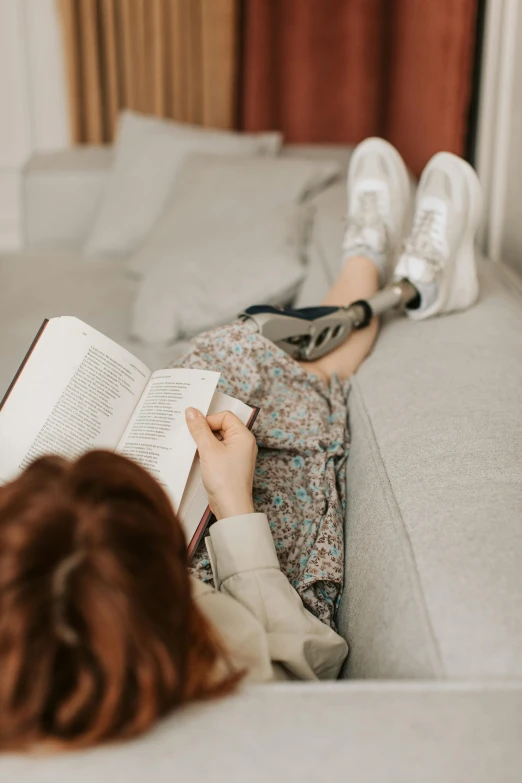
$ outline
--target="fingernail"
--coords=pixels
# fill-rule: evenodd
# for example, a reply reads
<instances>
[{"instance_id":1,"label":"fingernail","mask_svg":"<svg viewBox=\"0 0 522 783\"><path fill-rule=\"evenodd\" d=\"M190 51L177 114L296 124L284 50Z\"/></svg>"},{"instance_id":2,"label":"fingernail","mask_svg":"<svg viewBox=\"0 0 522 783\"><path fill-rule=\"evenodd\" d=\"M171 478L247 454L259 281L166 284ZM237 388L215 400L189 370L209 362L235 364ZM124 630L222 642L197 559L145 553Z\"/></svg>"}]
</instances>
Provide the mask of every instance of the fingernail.
<instances>
[{"instance_id":1,"label":"fingernail","mask_svg":"<svg viewBox=\"0 0 522 783\"><path fill-rule=\"evenodd\" d=\"M185 410L186 419L192 421L196 419L198 417L199 413L196 408L190 407Z\"/></svg>"}]
</instances>

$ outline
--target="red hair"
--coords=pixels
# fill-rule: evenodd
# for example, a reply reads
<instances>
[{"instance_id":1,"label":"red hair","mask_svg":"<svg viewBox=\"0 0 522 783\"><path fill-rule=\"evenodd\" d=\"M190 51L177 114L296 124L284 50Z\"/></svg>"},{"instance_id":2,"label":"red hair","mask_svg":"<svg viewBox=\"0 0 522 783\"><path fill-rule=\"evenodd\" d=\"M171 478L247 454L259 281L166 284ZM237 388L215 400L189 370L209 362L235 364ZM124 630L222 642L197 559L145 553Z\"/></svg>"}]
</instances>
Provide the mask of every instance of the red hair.
<instances>
[{"instance_id":1,"label":"red hair","mask_svg":"<svg viewBox=\"0 0 522 783\"><path fill-rule=\"evenodd\" d=\"M49 456L36 461L19 478L0 489L0 749L20 749L44 741L78 747L139 734L172 709L193 700L219 696L231 692L242 676L236 672L217 677L218 664L225 659L222 647L191 597L184 533L164 492L153 478L133 462L111 453L97 450L73 462Z\"/></svg>"}]
</instances>

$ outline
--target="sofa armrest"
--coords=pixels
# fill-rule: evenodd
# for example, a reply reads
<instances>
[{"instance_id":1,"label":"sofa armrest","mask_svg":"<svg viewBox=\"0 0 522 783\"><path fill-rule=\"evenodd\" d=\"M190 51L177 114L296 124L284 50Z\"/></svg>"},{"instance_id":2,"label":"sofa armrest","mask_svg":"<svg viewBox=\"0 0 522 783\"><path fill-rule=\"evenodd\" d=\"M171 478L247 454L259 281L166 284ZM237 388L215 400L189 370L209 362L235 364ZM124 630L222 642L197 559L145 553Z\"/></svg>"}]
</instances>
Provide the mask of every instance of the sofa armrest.
<instances>
[{"instance_id":1,"label":"sofa armrest","mask_svg":"<svg viewBox=\"0 0 522 783\"><path fill-rule=\"evenodd\" d=\"M149 780L159 783L171 783L172 779L219 783L241 780L255 783L269 781L310 781L347 780L386 783L461 783L465 781L514 783L519 781L522 769L522 681L497 684L401 683L378 683L282 684L250 687L235 697L188 709L172 716L143 738L86 752L30 757L0 756L0 780L39 783L50 780L60 783L120 780L133 783Z\"/></svg>"},{"instance_id":2,"label":"sofa armrest","mask_svg":"<svg viewBox=\"0 0 522 783\"><path fill-rule=\"evenodd\" d=\"M72 249L81 247L92 224L99 199L104 187L112 161L112 148L100 146L80 146L54 153L40 154L33 157L25 168L23 179L23 207L24 225L23 230L24 246L29 249L40 249L49 247Z\"/></svg>"}]
</instances>

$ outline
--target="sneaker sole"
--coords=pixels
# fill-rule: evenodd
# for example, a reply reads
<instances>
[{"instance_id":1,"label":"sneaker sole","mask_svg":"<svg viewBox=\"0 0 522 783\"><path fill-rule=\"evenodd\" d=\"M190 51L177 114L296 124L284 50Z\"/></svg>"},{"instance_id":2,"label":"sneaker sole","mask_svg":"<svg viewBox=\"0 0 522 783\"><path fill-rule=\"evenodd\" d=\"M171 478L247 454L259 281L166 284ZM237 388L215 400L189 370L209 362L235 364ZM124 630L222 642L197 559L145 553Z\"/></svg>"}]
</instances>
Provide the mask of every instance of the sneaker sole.
<instances>
[{"instance_id":1,"label":"sneaker sole","mask_svg":"<svg viewBox=\"0 0 522 783\"><path fill-rule=\"evenodd\" d=\"M466 308L474 304L478 297L479 290L476 272L474 244L476 234L480 224L482 212L482 190L477 174L470 164L454 154L446 152L441 152L434 155L423 172L418 186L421 191L423 179L427 177L432 167L444 170L450 178L454 177L456 171L464 175L469 197L469 212L467 224L462 240L461 247L454 269L453 277L448 278L441 298L444 303L444 313ZM465 271L464 277L473 277L473 285L469 295L469 301L463 304L451 299L450 292L454 285L455 276ZM407 315L413 320L422 320L438 313L440 308L437 304L424 311L407 310Z\"/></svg>"},{"instance_id":2,"label":"sneaker sole","mask_svg":"<svg viewBox=\"0 0 522 783\"><path fill-rule=\"evenodd\" d=\"M471 166L460 158L456 158L465 174L470 201L470 211L468 223L463 237L461 249L455 268L455 275L458 276L460 272L466 271L466 275L473 276L473 287L470 292L469 301L463 306L468 307L476 302L479 292L478 280L476 271L475 238L482 218L482 189L477 174ZM450 297L448 304L448 310L462 309L458 302L452 301Z\"/></svg>"}]
</instances>

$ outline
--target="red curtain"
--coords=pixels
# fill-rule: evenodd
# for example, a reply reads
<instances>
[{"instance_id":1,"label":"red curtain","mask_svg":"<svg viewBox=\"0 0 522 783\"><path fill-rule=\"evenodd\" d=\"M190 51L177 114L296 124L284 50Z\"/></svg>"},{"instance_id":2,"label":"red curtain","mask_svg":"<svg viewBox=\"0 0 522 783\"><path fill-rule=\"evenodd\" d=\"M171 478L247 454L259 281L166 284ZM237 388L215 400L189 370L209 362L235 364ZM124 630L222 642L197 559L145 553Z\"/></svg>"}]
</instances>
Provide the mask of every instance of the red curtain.
<instances>
[{"instance_id":1,"label":"red curtain","mask_svg":"<svg viewBox=\"0 0 522 783\"><path fill-rule=\"evenodd\" d=\"M244 15L243 81L241 110L242 128L255 131L277 128L285 132L286 141L300 143L356 143L370 135L382 135L396 145L414 172L418 174L432 154L443 148L461 155L464 151L471 86L477 0L245 0Z\"/></svg>"}]
</instances>

